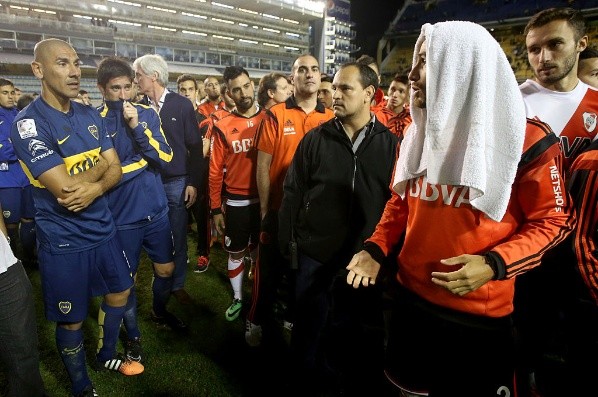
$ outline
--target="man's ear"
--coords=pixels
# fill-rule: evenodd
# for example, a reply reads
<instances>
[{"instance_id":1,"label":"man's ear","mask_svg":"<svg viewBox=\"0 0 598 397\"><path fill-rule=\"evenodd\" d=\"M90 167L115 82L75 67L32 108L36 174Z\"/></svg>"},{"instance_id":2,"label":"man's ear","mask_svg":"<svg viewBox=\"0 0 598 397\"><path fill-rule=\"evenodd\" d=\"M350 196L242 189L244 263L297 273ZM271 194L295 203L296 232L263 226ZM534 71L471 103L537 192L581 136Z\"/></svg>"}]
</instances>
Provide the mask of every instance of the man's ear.
<instances>
[{"instance_id":1,"label":"man's ear","mask_svg":"<svg viewBox=\"0 0 598 397\"><path fill-rule=\"evenodd\" d=\"M366 102L364 103L372 103L370 102L374 99L375 91L374 87L375 86L371 85L365 88L366 96Z\"/></svg>"},{"instance_id":2,"label":"man's ear","mask_svg":"<svg viewBox=\"0 0 598 397\"><path fill-rule=\"evenodd\" d=\"M577 51L580 52L581 52L587 48L588 42L588 35L584 36L578 41L577 46Z\"/></svg>"},{"instance_id":3,"label":"man's ear","mask_svg":"<svg viewBox=\"0 0 598 397\"><path fill-rule=\"evenodd\" d=\"M43 78L43 70L41 64L38 62L35 61L31 63L32 72L36 78L41 79Z\"/></svg>"},{"instance_id":4,"label":"man's ear","mask_svg":"<svg viewBox=\"0 0 598 397\"><path fill-rule=\"evenodd\" d=\"M97 87L98 89L101 93L103 98L105 98L105 90L103 86L99 84L97 84Z\"/></svg>"}]
</instances>

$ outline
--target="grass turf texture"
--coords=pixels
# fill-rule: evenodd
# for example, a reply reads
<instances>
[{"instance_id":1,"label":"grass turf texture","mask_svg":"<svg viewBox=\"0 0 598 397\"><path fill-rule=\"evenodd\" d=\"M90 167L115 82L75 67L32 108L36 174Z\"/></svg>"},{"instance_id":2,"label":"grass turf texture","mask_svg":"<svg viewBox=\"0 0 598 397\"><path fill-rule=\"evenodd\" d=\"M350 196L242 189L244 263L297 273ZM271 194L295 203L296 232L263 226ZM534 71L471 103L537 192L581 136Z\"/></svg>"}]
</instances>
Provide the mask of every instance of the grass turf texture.
<instances>
[{"instance_id":1,"label":"grass turf texture","mask_svg":"<svg viewBox=\"0 0 598 397\"><path fill-rule=\"evenodd\" d=\"M195 254L196 238L195 232L188 234L189 262L185 288L194 300L194 305L181 305L172 296L167 308L189 324L189 331L185 334L179 334L166 327L157 325L150 320L152 265L143 253L137 277L138 317L142 338L145 372L138 376L129 377L113 372L95 372L87 365L90 376L100 397L133 396L175 396L179 397L204 396L216 397L225 396L278 395L281 391L284 374L288 367L284 360L287 356L288 345L284 340L257 348L249 348L244 341L244 315L248 307L251 294L251 282L246 278L249 268L245 268L244 301L243 314L233 322L226 321L224 313L232 301L232 290L227 274L227 255L218 244L213 247L210 254L211 264L206 272L198 274L193 272L197 258ZM70 382L55 345L55 325L44 318L39 271L26 268L33 285L37 315L41 373L49 396L70 396ZM88 363L94 358L98 334L97 315L101 297L90 300L89 315L83 325ZM0 396L6 385L5 375L0 371ZM116 350L123 352L123 346L120 342Z\"/></svg>"}]
</instances>

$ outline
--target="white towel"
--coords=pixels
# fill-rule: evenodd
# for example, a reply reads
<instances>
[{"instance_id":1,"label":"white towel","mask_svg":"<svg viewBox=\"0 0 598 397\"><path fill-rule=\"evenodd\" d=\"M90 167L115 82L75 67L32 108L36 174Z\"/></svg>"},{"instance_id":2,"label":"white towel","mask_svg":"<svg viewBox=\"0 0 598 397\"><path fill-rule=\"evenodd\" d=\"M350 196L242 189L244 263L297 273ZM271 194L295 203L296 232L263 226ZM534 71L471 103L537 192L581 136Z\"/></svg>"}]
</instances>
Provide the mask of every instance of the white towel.
<instances>
[{"instance_id":1,"label":"white towel","mask_svg":"<svg viewBox=\"0 0 598 397\"><path fill-rule=\"evenodd\" d=\"M473 207L483 212L493 220L500 221L506 212L523 145L526 126L525 107L513 72L504 52L496 41L482 26L470 22L451 21L434 24L425 24L417 41L414 52L414 65L422 43L426 40L426 109L411 107L413 122L405 133L395 171L393 189L404 198L407 181L425 174L430 184L470 186L470 202ZM410 97L413 104L413 90Z\"/></svg>"}]
</instances>

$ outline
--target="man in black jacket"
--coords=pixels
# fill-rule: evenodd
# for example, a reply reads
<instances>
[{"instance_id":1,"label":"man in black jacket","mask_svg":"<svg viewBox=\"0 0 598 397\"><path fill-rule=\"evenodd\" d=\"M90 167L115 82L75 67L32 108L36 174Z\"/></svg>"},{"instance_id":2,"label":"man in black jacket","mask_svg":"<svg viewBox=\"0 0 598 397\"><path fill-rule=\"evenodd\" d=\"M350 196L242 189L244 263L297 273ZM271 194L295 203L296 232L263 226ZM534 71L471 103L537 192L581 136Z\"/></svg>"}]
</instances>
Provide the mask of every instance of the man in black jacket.
<instances>
[{"instance_id":1,"label":"man in black jacket","mask_svg":"<svg viewBox=\"0 0 598 397\"><path fill-rule=\"evenodd\" d=\"M197 194L204 172L205 164L203 160L202 140L195 114L195 107L188 99L177 93L169 91L166 87L168 83L168 69L166 61L158 55L148 54L134 60L133 66L139 91L146 95L142 103L150 105L159 113L164 133L173 151L172 161L160 171L168 200L170 221L173 235L175 268L173 276L173 282L172 293L181 304L190 304L192 300L184 288L187 265L187 224L188 218L187 209L191 207L196 200ZM161 318L154 318L160 322Z\"/></svg>"},{"instance_id":2,"label":"man in black jacket","mask_svg":"<svg viewBox=\"0 0 598 397\"><path fill-rule=\"evenodd\" d=\"M279 238L281 247L288 248L291 241L297 244L298 266L295 292L296 314L291 343L297 368L298 386L308 377L317 381L304 386L317 388L305 391L309 394L334 388L339 384L346 394L380 394L383 381L383 345L384 333L381 300L381 289L377 288L370 291L356 290L346 284L346 266L352 255L361 249L363 242L374 229L390 196L389 184L394 166L398 139L370 113L370 103L378 86L378 77L370 67L350 63L342 66L333 79L333 105L335 118L314 129L304 137L298 147L284 182L284 196L279 215ZM352 340L368 341L357 350L347 348Z\"/></svg>"}]
</instances>

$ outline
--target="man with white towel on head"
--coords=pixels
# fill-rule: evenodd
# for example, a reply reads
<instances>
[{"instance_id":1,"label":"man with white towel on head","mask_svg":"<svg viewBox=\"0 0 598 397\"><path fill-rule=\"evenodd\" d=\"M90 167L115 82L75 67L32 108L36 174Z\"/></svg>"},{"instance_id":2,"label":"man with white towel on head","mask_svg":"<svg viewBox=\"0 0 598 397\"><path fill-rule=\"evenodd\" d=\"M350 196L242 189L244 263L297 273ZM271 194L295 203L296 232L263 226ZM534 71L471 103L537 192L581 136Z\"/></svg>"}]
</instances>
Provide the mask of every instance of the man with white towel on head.
<instances>
[{"instance_id":1,"label":"man with white towel on head","mask_svg":"<svg viewBox=\"0 0 598 397\"><path fill-rule=\"evenodd\" d=\"M374 284L384 258L405 231L405 241L397 260L396 291L387 349L386 376L405 396L509 396L514 394L514 344L511 321L515 277L539 264L543 251L561 241L571 232L574 220L560 175L561 156L557 138L544 123L526 119L525 110L515 77L501 47L482 26L469 22L450 21L423 26L414 51L413 70L409 73L413 122L406 131L391 184L393 193L373 235L364 243L364 250L355 255L348 266L347 282L357 288Z\"/></svg>"}]
</instances>

